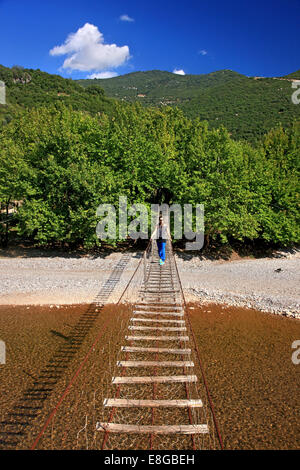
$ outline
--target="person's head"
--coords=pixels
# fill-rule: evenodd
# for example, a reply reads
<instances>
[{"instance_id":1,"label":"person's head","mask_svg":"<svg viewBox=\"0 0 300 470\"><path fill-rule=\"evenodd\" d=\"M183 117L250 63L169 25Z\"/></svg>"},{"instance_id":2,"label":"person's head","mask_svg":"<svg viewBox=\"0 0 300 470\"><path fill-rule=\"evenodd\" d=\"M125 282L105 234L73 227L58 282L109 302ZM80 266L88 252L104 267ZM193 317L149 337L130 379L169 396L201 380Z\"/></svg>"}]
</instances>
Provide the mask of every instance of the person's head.
<instances>
[{"instance_id":1,"label":"person's head","mask_svg":"<svg viewBox=\"0 0 300 470\"><path fill-rule=\"evenodd\" d=\"M159 225L162 225L163 223L163 217L161 216L159 216Z\"/></svg>"}]
</instances>

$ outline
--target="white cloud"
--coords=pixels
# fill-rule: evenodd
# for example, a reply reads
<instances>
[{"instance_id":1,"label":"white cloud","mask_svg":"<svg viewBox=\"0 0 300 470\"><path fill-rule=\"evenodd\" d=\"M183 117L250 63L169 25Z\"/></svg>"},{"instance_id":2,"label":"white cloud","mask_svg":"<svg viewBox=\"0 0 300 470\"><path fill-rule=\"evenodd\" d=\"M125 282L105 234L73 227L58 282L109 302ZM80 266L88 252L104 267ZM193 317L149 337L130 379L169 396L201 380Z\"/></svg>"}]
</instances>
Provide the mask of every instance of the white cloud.
<instances>
[{"instance_id":1,"label":"white cloud","mask_svg":"<svg viewBox=\"0 0 300 470\"><path fill-rule=\"evenodd\" d=\"M179 69L174 69L173 72L175 74L181 75L185 75L185 74L184 70L181 69L177 70Z\"/></svg>"},{"instance_id":2,"label":"white cloud","mask_svg":"<svg viewBox=\"0 0 300 470\"><path fill-rule=\"evenodd\" d=\"M201 50L200 49L198 53L202 55L203 56L207 55L209 53L204 49Z\"/></svg>"},{"instance_id":3,"label":"white cloud","mask_svg":"<svg viewBox=\"0 0 300 470\"><path fill-rule=\"evenodd\" d=\"M119 47L115 44L104 44L104 39L103 35L96 26L86 23L83 27L78 29L76 33L70 33L64 43L60 46L56 46L50 50L50 55L54 56L63 55L67 55L62 67L64 69L85 71L96 70L105 70L109 68L115 68L121 65L128 60L130 56L128 46Z\"/></svg>"},{"instance_id":4,"label":"white cloud","mask_svg":"<svg viewBox=\"0 0 300 470\"><path fill-rule=\"evenodd\" d=\"M124 15L121 15L119 19L122 21L129 22L134 22L134 19L130 17L126 14L122 14Z\"/></svg>"},{"instance_id":5,"label":"white cloud","mask_svg":"<svg viewBox=\"0 0 300 470\"><path fill-rule=\"evenodd\" d=\"M115 77L119 75L115 72L109 71L104 71L106 72L94 73L92 74L87 76L86 78L91 79L105 79Z\"/></svg>"}]
</instances>

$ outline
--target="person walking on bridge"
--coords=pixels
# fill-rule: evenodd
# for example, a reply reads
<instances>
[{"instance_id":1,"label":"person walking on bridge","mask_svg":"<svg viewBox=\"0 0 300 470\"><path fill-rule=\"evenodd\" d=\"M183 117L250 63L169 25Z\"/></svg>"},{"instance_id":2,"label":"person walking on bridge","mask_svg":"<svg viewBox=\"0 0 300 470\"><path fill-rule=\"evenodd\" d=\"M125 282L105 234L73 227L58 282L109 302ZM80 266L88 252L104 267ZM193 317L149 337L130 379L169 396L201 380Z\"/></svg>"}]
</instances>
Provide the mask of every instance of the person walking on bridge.
<instances>
[{"instance_id":1,"label":"person walking on bridge","mask_svg":"<svg viewBox=\"0 0 300 470\"><path fill-rule=\"evenodd\" d=\"M157 228L157 233L156 238L159 256L160 260L159 261L160 265L163 265L165 263L166 253L165 254L166 242L168 237L167 226L164 224L162 215L159 218L159 222Z\"/></svg>"}]
</instances>

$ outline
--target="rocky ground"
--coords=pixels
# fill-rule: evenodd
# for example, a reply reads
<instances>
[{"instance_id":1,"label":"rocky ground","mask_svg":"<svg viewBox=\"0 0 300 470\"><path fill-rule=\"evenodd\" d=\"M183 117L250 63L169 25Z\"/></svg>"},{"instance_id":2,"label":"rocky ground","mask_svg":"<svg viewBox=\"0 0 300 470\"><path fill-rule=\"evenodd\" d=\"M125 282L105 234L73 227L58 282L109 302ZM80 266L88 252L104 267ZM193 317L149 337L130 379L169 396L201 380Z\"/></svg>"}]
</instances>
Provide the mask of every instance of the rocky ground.
<instances>
[{"instance_id":1,"label":"rocky ground","mask_svg":"<svg viewBox=\"0 0 300 470\"><path fill-rule=\"evenodd\" d=\"M214 302L236 306L246 306L273 313L300 318L300 252L295 250L291 252L277 252L272 258L223 260L211 260L193 256L187 253L178 253L176 257L184 291L188 301ZM28 304L43 305L51 304L60 305L92 302L106 280L121 257L122 253L112 253L107 255L82 257L57 255L49 256L42 256L38 254L34 256L0 256L0 304L30 305ZM130 260L120 279L109 302L117 301L132 275L141 257L141 253L132 253ZM135 298L134 285L129 294Z\"/></svg>"},{"instance_id":2,"label":"rocky ground","mask_svg":"<svg viewBox=\"0 0 300 470\"><path fill-rule=\"evenodd\" d=\"M292 253L279 252L272 258L250 259L230 261L212 261L205 259L193 258L188 254L177 256L177 263L184 291L188 300L193 301L200 300L202 304L211 302L237 306L242 306L282 315L300 318L300 253L296 251Z\"/></svg>"},{"instance_id":3,"label":"rocky ground","mask_svg":"<svg viewBox=\"0 0 300 470\"><path fill-rule=\"evenodd\" d=\"M0 257L0 304L30 305L42 305L53 304L57 305L87 303L92 302L122 256L122 253L112 253L106 256L98 256L74 257L70 256L36 257ZM133 273L139 261L141 254L132 253L131 258L118 283L112 298L109 298L111 302L117 301Z\"/></svg>"}]
</instances>

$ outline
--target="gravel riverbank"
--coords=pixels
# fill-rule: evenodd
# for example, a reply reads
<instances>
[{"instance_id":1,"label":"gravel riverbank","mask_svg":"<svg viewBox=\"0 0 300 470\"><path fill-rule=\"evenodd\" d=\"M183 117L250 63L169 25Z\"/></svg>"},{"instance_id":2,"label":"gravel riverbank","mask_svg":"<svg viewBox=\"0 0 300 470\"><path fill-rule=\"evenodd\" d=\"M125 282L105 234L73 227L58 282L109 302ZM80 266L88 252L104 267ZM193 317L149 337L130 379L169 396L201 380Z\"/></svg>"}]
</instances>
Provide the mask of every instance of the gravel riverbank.
<instances>
[{"instance_id":1,"label":"gravel riverbank","mask_svg":"<svg viewBox=\"0 0 300 470\"><path fill-rule=\"evenodd\" d=\"M230 261L212 261L195 258L188 259L184 256L176 257L183 288L189 301L201 301L201 303L220 303L235 306L242 306L272 313L293 317L300 318L300 254L297 252L292 255L286 255L276 258L267 258Z\"/></svg>"},{"instance_id":2,"label":"gravel riverbank","mask_svg":"<svg viewBox=\"0 0 300 470\"><path fill-rule=\"evenodd\" d=\"M231 261L201 259L185 253L176 255L179 272L187 301L200 301L204 303L214 302L236 306L243 306L277 314L300 318L300 253L296 251L292 254L281 253L278 258L242 259ZM121 257L122 253L112 253L106 256L66 257L68 256L0 257L0 304L30 305L91 303ZM141 253L133 253L109 301L113 302L117 301L134 271L140 259ZM130 292L135 296L134 290Z\"/></svg>"},{"instance_id":3,"label":"gravel riverbank","mask_svg":"<svg viewBox=\"0 0 300 470\"><path fill-rule=\"evenodd\" d=\"M100 291L102 285L106 281L121 258L123 253L112 253L104 257L87 256L83 257L70 257L56 256L52 257L0 258L0 304L15 305L79 304L92 302ZM112 303L118 300L134 271L139 261L141 255L133 253L110 299Z\"/></svg>"}]
</instances>

